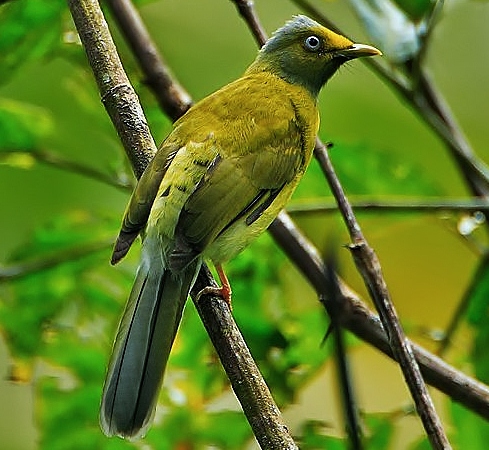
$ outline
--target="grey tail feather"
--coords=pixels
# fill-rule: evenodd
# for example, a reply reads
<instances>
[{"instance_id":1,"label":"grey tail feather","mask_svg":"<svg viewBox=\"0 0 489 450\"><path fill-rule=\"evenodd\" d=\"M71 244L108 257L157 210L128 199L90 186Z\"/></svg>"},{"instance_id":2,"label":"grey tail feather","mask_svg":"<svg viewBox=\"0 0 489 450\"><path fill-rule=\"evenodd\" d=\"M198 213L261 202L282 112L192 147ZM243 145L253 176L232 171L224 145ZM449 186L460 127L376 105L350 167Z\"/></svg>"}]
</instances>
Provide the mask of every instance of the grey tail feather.
<instances>
[{"instance_id":1,"label":"grey tail feather","mask_svg":"<svg viewBox=\"0 0 489 450\"><path fill-rule=\"evenodd\" d=\"M200 260L195 260L181 272L175 273L163 266L161 255L144 255L145 250L143 245L143 257L123 316L120 323L107 373L103 391L100 415L101 430L108 436L116 435L134 440L144 435L152 420L168 357L174 340L189 291L201 264Z\"/></svg>"}]
</instances>

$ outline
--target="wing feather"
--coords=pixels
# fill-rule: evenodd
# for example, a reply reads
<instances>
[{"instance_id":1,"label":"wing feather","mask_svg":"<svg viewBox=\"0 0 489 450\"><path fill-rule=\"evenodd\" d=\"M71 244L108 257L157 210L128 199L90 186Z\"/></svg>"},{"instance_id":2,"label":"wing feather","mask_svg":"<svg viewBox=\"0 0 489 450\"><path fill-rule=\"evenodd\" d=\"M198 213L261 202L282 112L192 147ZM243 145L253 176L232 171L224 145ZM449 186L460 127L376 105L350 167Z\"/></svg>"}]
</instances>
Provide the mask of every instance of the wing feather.
<instances>
[{"instance_id":1,"label":"wing feather","mask_svg":"<svg viewBox=\"0 0 489 450\"><path fill-rule=\"evenodd\" d=\"M134 241L146 224L155 198L162 180L179 147L176 143L171 143L167 144L163 143L154 157L147 167L140 179L134 191L126 208L122 223L121 229L115 244L111 260L111 264L115 264L125 256Z\"/></svg>"},{"instance_id":2,"label":"wing feather","mask_svg":"<svg viewBox=\"0 0 489 450\"><path fill-rule=\"evenodd\" d=\"M249 151L244 153L227 148L217 148L221 157L211 172L207 172L197 188L189 197L179 218L178 229L185 239L189 243L199 252L216 239L218 235L238 220L244 220L249 224L253 223L273 201L283 187L295 177L305 164L300 130L293 116L282 129L282 133L277 133L277 128L271 126L267 136L264 130L260 130L260 145L249 147ZM247 144L238 142L237 146Z\"/></svg>"}]
</instances>

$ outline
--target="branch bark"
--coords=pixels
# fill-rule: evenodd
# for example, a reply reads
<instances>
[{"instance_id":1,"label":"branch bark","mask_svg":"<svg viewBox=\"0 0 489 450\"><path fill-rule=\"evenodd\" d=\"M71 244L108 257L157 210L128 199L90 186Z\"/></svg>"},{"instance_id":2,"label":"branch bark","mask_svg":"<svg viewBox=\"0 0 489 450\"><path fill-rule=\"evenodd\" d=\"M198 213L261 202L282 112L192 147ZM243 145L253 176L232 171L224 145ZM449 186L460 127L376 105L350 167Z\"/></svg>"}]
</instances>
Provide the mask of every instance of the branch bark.
<instances>
[{"instance_id":1,"label":"branch bark","mask_svg":"<svg viewBox=\"0 0 489 450\"><path fill-rule=\"evenodd\" d=\"M358 270L361 275L378 312L395 358L399 364L421 420L433 448L443 450L451 447L426 386L416 359L410 342L407 338L402 327L383 276L380 261L363 234L329 158L327 147L317 139L315 154L320 163L332 192L335 197L353 243L349 247Z\"/></svg>"},{"instance_id":2,"label":"branch bark","mask_svg":"<svg viewBox=\"0 0 489 450\"><path fill-rule=\"evenodd\" d=\"M423 375L428 383L485 419L489 421L489 387L447 364L441 359L411 341L414 354L419 364ZM329 282L327 270L318 251L300 231L286 213L282 212L268 229L277 243L315 289L319 297L327 295ZM356 293L343 282L339 282L342 296L342 309L337 311L337 319L342 326L346 328L362 340L375 347L391 358L395 359L382 325L378 317L372 313Z\"/></svg>"},{"instance_id":3,"label":"branch bark","mask_svg":"<svg viewBox=\"0 0 489 450\"><path fill-rule=\"evenodd\" d=\"M383 200L371 199L360 197L350 201L352 208L357 211L368 212L375 212L379 211L388 212L416 213L435 212L444 212L473 213L481 211L489 214L489 201L484 198L475 197L469 198L451 198L427 199L403 197L396 198L394 197ZM338 212L337 204L333 202L321 201L323 202L306 202L308 203L291 202L286 209L289 214L293 215Z\"/></svg>"},{"instance_id":4,"label":"branch bark","mask_svg":"<svg viewBox=\"0 0 489 450\"><path fill-rule=\"evenodd\" d=\"M148 32L137 11L130 0L106 0L119 27L145 75L145 82L154 93L162 110L174 121L186 112L192 104L190 96L171 74L167 66Z\"/></svg>"},{"instance_id":5,"label":"branch bark","mask_svg":"<svg viewBox=\"0 0 489 450\"><path fill-rule=\"evenodd\" d=\"M138 179L157 150L137 95L131 85L119 58L107 24L97 1L68 0L69 7L76 27L98 86L102 101L114 125Z\"/></svg>"}]
</instances>

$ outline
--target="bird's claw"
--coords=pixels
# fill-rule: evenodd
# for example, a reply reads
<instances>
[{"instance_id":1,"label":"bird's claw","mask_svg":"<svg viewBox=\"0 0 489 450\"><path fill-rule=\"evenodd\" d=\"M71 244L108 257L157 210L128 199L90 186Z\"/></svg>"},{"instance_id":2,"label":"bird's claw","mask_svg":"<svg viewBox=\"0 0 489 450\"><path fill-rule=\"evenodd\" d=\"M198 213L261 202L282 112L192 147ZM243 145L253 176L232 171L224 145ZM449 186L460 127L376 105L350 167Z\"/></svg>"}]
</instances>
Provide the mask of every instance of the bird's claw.
<instances>
[{"instance_id":1,"label":"bird's claw","mask_svg":"<svg viewBox=\"0 0 489 450\"><path fill-rule=\"evenodd\" d=\"M227 305L232 311L232 300L231 302L232 292L230 286L224 285L221 287L208 286L199 291L196 297L195 301L198 302L203 295L214 295L223 298Z\"/></svg>"}]
</instances>

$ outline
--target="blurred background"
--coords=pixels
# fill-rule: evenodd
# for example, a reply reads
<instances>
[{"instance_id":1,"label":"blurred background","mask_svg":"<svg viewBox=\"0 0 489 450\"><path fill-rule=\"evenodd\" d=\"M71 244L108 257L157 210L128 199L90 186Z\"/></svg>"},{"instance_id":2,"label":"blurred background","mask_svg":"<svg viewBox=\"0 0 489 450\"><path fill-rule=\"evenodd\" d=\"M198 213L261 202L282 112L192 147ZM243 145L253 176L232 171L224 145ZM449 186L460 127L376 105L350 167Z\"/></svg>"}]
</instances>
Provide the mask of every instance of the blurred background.
<instances>
[{"instance_id":1,"label":"blurred background","mask_svg":"<svg viewBox=\"0 0 489 450\"><path fill-rule=\"evenodd\" d=\"M156 423L143 443L133 444L103 437L98 428L98 405L106 364L116 326L138 262L138 244L117 268L108 266L111 249L134 179L119 141L103 107L67 7L62 2L21 0L0 5L0 9L0 86L0 331L0 446L6 450L98 448L257 448L191 302L188 306L170 361ZM330 341L320 345L329 323L312 289L266 234L229 265L236 319L294 435L303 437L301 448L347 448ZM383 203L467 199L471 195L447 149L413 107L359 60L342 68L320 95L321 139L335 143L330 155L351 201L374 200ZM359 224L379 256L394 303L410 337L434 352L485 255L487 243L482 216L462 211L421 211L415 208L408 212L358 209ZM231 1L164 0L136 2L142 17L172 71L196 101L241 75L256 53L255 42ZM423 64L479 158L488 162L487 129L489 105L488 75L489 5L487 1L447 0L431 32ZM411 402L398 367L377 351L348 334L349 356L354 384L371 449L427 448L419 420L409 413ZM385 22L370 22L362 6L388 3L371 1L358 2L316 0L309 2L357 42L375 44L386 53L383 63L388 70L402 75L405 54L394 45L414 28L422 36L425 15L434 5L429 1L398 2L398 16L378 15ZM291 216L320 251L334 244L343 278L373 307L346 248L349 238L318 167L314 160L290 205ZM481 294L461 319L444 359L467 373L484 379L489 373L484 356L487 297ZM433 390L436 405L455 448L485 449L488 424ZM162 141L172 123L161 113L108 10L106 14L125 67L141 99L156 142ZM265 28L270 33L303 9L290 0L255 0L255 5ZM487 277L480 276L475 285L483 294ZM304 212L310 206L328 207L326 211ZM418 13L408 9L420 4Z\"/></svg>"}]
</instances>

